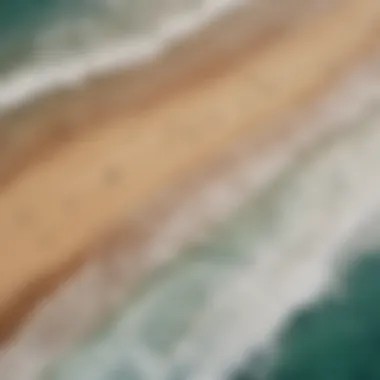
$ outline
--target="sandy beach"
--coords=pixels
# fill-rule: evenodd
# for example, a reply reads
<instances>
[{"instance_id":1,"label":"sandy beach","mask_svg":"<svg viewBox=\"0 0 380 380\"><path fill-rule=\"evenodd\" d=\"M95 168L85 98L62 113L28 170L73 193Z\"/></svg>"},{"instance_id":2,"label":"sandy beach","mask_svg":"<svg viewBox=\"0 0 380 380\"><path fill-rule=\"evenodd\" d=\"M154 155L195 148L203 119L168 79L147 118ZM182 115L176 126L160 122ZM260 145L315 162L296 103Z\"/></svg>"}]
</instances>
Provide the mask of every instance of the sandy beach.
<instances>
[{"instance_id":1,"label":"sandy beach","mask_svg":"<svg viewBox=\"0 0 380 380\"><path fill-rule=\"evenodd\" d=\"M180 92L222 72L245 57L247 51L257 52L268 45L274 39L296 24L304 23L318 12L313 1L299 2L286 1L279 4L274 0L273 6L263 7L248 3L233 9L186 37L170 44L156 56L126 69L114 70L77 83L29 100L21 107L7 111L0 110L1 161L0 166L0 184L5 184L37 156L43 156L43 152L51 150L57 145L68 139L75 139L77 134L82 134L118 119L127 117L165 101ZM329 8L335 7L339 0L330 2Z\"/></svg>"},{"instance_id":2,"label":"sandy beach","mask_svg":"<svg viewBox=\"0 0 380 380\"><path fill-rule=\"evenodd\" d=\"M133 222L142 211L162 200L165 195L188 181L204 168L211 169L242 141L250 138L257 147L267 144L291 132L283 121L324 93L334 81L370 54L379 43L380 3L372 0L349 0L323 15L323 12L308 22L280 28L250 36L249 16L234 19L244 26L236 30L236 41L232 37L229 53L230 59L221 60L226 54L226 45L222 44L195 64L187 59L188 55L178 54L186 63L173 60L171 66L164 60L148 70L155 76L127 74L132 76L136 86L128 105L115 101L124 90L116 85L118 76L98 85L103 89L112 88L110 102L102 102L103 97L97 98L93 88L85 89L73 98L64 93L21 116L14 115L3 118L2 125L14 125L23 132L30 122L30 132L10 135L9 149L2 152L4 159L0 171L0 238L2 255L0 261L0 337L3 341L12 333L26 313L62 280L76 269L96 251L105 251L122 223L122 234L129 233L130 243L149 236L139 233L140 227ZM88 97L92 99L92 107L85 113L77 107L89 107L77 100ZM61 106L73 110L62 118ZM42 119L40 107L47 107L46 120ZM176 81L185 72L186 81ZM94 112L94 101L102 105ZM174 74L171 70L176 67L182 68ZM199 49L200 40L193 43ZM5 136L2 145L8 145ZM71 124L75 130L65 128Z\"/></svg>"}]
</instances>

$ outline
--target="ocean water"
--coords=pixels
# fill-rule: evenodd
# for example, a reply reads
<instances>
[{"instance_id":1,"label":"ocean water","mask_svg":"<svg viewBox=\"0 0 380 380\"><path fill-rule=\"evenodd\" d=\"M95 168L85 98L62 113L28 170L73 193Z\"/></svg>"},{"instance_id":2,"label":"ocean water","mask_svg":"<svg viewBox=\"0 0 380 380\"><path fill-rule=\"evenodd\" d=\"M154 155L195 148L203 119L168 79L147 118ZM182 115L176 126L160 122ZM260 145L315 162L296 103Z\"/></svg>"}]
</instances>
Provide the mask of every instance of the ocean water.
<instances>
[{"instance_id":1,"label":"ocean water","mask_svg":"<svg viewBox=\"0 0 380 380\"><path fill-rule=\"evenodd\" d=\"M156 272L106 325L103 329L45 370L44 380L183 380L261 379L265 380L306 379L376 379L377 367L372 362L379 354L377 338L379 256L380 194L378 171L380 135L380 108L378 102L355 117L338 133L321 140L311 149L301 152L268 187L251 198L233 218L216 227L206 240L189 247L168 266Z\"/></svg>"},{"instance_id":2,"label":"ocean water","mask_svg":"<svg viewBox=\"0 0 380 380\"><path fill-rule=\"evenodd\" d=\"M257 380L261 379L282 380L307 379L320 380L354 380L359 379L374 380L380 378L379 354L380 350L380 329L379 325L380 311L380 249L360 251L356 253L360 258L342 275L341 284L339 291L325 296L307 308L295 312L280 336L274 364L267 359L265 368L258 361L258 356L254 355L248 360L231 376L229 380ZM262 352L261 357L266 357Z\"/></svg>"},{"instance_id":3,"label":"ocean water","mask_svg":"<svg viewBox=\"0 0 380 380\"><path fill-rule=\"evenodd\" d=\"M194 33L207 24L238 7L250 6L254 10L255 18L254 23L264 25L267 19L275 20L322 10L329 4L333 5L337 0L323 1L317 4L312 0L273 0L269 2L262 0L3 0L0 5L0 113L19 106L42 94L48 94L58 89L77 86L93 76L105 72L122 69L159 55L175 42L181 41L186 35Z\"/></svg>"}]
</instances>

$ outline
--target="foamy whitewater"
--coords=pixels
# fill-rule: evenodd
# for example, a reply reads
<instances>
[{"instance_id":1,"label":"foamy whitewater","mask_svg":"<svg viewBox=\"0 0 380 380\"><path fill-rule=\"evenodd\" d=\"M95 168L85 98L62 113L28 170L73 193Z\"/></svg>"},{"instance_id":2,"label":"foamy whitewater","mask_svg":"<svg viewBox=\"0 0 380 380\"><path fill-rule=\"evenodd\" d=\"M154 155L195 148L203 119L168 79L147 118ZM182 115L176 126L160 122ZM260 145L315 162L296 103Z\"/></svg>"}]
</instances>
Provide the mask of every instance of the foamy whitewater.
<instances>
[{"instance_id":1,"label":"foamy whitewater","mask_svg":"<svg viewBox=\"0 0 380 380\"><path fill-rule=\"evenodd\" d=\"M55 88L78 85L89 76L105 71L114 70L139 63L158 54L175 41L192 32L236 6L240 6L246 0L138 0L106 0L66 2L52 0L40 4L37 0L25 5L19 1L17 10L10 0L8 6L14 8L8 13L23 12L22 7L30 7L30 15L26 14L19 22L0 30L0 111L17 105L31 98ZM5 1L0 12L4 12L2 21L5 22L7 5Z\"/></svg>"},{"instance_id":2,"label":"foamy whitewater","mask_svg":"<svg viewBox=\"0 0 380 380\"><path fill-rule=\"evenodd\" d=\"M170 380L179 379L212 380L227 379L252 353L270 352L268 362L275 361L277 334L288 320L291 312L325 292L339 289L339 271L358 253L357 248L377 246L380 209L380 187L377 172L380 159L380 102L375 80L363 86L355 85L345 88L346 96L341 99L340 117L335 119L326 106L324 110L328 123L322 124L328 133L319 132L319 138L315 139L312 148L301 150L289 161L290 153L283 157L285 165L279 175L246 203L235 216L215 229L205 241L191 246L169 265L156 273L103 330L46 371L44 379L75 380L101 380L134 379ZM340 105L336 102L331 102L335 114ZM261 377L243 377L247 379L268 378L261 373Z\"/></svg>"}]
</instances>

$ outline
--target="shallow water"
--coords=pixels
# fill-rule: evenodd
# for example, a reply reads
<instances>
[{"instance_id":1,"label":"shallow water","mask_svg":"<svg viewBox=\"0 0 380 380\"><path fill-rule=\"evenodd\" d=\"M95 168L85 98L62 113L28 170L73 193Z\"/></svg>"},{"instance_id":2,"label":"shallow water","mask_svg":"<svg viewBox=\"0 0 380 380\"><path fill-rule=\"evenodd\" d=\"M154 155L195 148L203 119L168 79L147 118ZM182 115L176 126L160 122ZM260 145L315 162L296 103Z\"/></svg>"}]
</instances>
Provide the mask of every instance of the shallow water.
<instances>
[{"instance_id":1,"label":"shallow water","mask_svg":"<svg viewBox=\"0 0 380 380\"><path fill-rule=\"evenodd\" d=\"M297 352L297 340L292 347L292 332L282 343L278 333L286 330L290 317L298 307L303 307L320 295L339 289L340 280L339 271L347 260L352 260L364 250L352 251L352 247L360 243L363 250L366 246L357 233L380 211L380 189L377 169L380 158L380 138L379 109L377 104L367 114L355 120L340 134L321 141L312 149L304 152L262 193L254 196L231 220L216 228L205 242L188 248L177 260L150 279L144 287L120 312L99 335L86 342L46 373L46 379L73 380L148 379L161 380L190 379L209 380L226 378L243 364L248 353L279 352L278 372L273 372L274 379L289 379L281 372L288 360L297 367L297 359L281 358L281 346L287 352ZM372 246L376 245L376 232L372 231ZM268 368L278 368L268 358ZM338 309L339 313L347 312L348 308Z\"/></svg>"}]
</instances>

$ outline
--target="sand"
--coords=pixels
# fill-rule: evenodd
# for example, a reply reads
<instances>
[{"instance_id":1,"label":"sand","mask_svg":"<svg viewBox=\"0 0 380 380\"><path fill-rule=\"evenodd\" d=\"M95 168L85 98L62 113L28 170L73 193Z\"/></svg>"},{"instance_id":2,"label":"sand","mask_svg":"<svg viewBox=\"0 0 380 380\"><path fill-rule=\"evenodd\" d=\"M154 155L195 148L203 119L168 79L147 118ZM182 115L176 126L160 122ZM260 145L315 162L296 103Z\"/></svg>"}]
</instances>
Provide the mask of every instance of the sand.
<instances>
[{"instance_id":1,"label":"sand","mask_svg":"<svg viewBox=\"0 0 380 380\"><path fill-rule=\"evenodd\" d=\"M308 23L274 35L259 49L249 44L227 65L204 77L188 78L187 84L172 91L170 96L139 108L138 112L122 113L115 118L97 115L93 122L101 124L103 128L91 128L86 132L67 139L53 149L47 149L42 158L35 159L3 183L0 198L0 330L10 332L9 321L11 308L18 302L26 285L32 287L41 280L73 265L85 251L88 257L88 249L127 218L131 220L168 190L179 184L203 167L210 167L234 145L252 135L258 144L281 138L281 133L289 133L281 121L314 98L319 97L339 74L366 55L378 41L380 20L380 3L372 0L351 0ZM268 124L276 126L268 130Z\"/></svg>"},{"instance_id":2,"label":"sand","mask_svg":"<svg viewBox=\"0 0 380 380\"><path fill-rule=\"evenodd\" d=\"M273 0L262 7L260 2L255 1L233 9L227 14L220 16L183 40L173 41L154 58L128 68L93 76L86 80L30 100L21 107L0 114L0 185L9 182L18 170L24 170L36 156L42 156L43 152L50 151L67 139L75 139L77 135L85 133L118 118L124 118L174 96L178 92L222 71L245 56L247 49L256 51L266 46L271 39L288 29L294 23L305 22L317 12L327 9L316 9L314 0ZM329 0L329 8L333 7L342 0Z\"/></svg>"}]
</instances>

